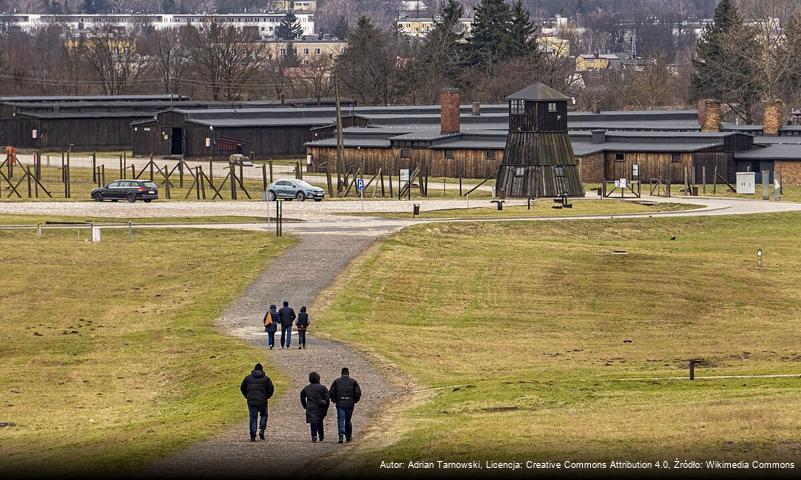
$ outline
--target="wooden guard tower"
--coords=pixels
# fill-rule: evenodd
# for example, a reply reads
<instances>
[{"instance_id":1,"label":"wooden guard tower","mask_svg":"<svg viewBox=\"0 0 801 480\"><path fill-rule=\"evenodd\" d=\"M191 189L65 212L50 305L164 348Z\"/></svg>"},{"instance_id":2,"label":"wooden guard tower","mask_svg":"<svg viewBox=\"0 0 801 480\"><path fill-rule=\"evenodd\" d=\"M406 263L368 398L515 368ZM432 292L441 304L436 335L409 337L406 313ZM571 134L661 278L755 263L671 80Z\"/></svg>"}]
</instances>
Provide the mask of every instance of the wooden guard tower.
<instances>
[{"instance_id":1,"label":"wooden guard tower","mask_svg":"<svg viewBox=\"0 0 801 480\"><path fill-rule=\"evenodd\" d=\"M567 130L567 102L569 98L557 91L541 83L537 82L507 97L510 105L509 130L502 163L498 172L496 187L497 194L512 197L555 197L563 194L574 197L583 197L585 193L580 178L576 161Z\"/></svg>"}]
</instances>

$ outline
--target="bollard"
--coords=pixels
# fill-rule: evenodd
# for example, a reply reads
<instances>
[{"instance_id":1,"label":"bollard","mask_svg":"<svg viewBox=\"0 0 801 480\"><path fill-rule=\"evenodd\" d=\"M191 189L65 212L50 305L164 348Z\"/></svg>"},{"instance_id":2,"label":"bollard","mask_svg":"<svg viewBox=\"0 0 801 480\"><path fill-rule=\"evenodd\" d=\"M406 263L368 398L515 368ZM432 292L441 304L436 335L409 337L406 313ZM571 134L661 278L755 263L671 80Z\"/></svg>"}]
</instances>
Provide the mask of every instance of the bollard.
<instances>
[{"instance_id":1,"label":"bollard","mask_svg":"<svg viewBox=\"0 0 801 480\"><path fill-rule=\"evenodd\" d=\"M413 218L419 215L420 215L420 204L415 203L414 205L413 203Z\"/></svg>"},{"instance_id":2,"label":"bollard","mask_svg":"<svg viewBox=\"0 0 801 480\"><path fill-rule=\"evenodd\" d=\"M133 240L133 233L132 222L129 221L128 224L128 242L132 242Z\"/></svg>"},{"instance_id":3,"label":"bollard","mask_svg":"<svg viewBox=\"0 0 801 480\"><path fill-rule=\"evenodd\" d=\"M694 381L695 373L694 371L695 369L696 360L691 359L688 363L689 369L689 379Z\"/></svg>"},{"instance_id":4,"label":"bollard","mask_svg":"<svg viewBox=\"0 0 801 480\"><path fill-rule=\"evenodd\" d=\"M37 223L36 231L37 239L40 239L42 236L42 225L40 222L38 225Z\"/></svg>"}]
</instances>

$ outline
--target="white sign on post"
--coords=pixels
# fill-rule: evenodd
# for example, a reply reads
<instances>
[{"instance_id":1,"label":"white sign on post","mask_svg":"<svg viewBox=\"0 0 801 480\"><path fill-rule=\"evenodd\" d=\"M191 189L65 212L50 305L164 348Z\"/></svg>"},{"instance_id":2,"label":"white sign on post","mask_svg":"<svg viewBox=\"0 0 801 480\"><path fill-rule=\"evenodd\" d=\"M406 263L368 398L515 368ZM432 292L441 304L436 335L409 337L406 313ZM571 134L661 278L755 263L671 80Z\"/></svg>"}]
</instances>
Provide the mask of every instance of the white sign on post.
<instances>
[{"instance_id":1,"label":"white sign on post","mask_svg":"<svg viewBox=\"0 0 801 480\"><path fill-rule=\"evenodd\" d=\"M403 182L408 182L409 180L410 174L410 170L408 169L400 169L400 181Z\"/></svg>"},{"instance_id":2,"label":"white sign on post","mask_svg":"<svg viewBox=\"0 0 801 480\"><path fill-rule=\"evenodd\" d=\"M211 138L207 137L205 139L205 146L208 147L206 148L211 147Z\"/></svg>"},{"instance_id":3,"label":"white sign on post","mask_svg":"<svg viewBox=\"0 0 801 480\"><path fill-rule=\"evenodd\" d=\"M36 129L32 129L32 137L33 139L37 139L38 137L38 130Z\"/></svg>"},{"instance_id":4,"label":"white sign on post","mask_svg":"<svg viewBox=\"0 0 801 480\"><path fill-rule=\"evenodd\" d=\"M627 186L627 180L626 178L622 178L619 180L619 184L620 188L626 188Z\"/></svg>"},{"instance_id":5,"label":"white sign on post","mask_svg":"<svg viewBox=\"0 0 801 480\"><path fill-rule=\"evenodd\" d=\"M637 177L639 176L639 166L638 164L634 164L633 166L632 164L632 176Z\"/></svg>"},{"instance_id":6,"label":"white sign on post","mask_svg":"<svg viewBox=\"0 0 801 480\"><path fill-rule=\"evenodd\" d=\"M306 164L309 165L311 165L313 160L312 161L312 156L311 154L307 154L306 160Z\"/></svg>"},{"instance_id":7,"label":"white sign on post","mask_svg":"<svg viewBox=\"0 0 801 480\"><path fill-rule=\"evenodd\" d=\"M101 240L101 230L100 228L93 225L91 228L91 243L99 243Z\"/></svg>"},{"instance_id":8,"label":"white sign on post","mask_svg":"<svg viewBox=\"0 0 801 480\"><path fill-rule=\"evenodd\" d=\"M365 184L363 179L361 178L360 178L356 180L357 184L356 184L358 192L359 191L363 191L365 188Z\"/></svg>"}]
</instances>

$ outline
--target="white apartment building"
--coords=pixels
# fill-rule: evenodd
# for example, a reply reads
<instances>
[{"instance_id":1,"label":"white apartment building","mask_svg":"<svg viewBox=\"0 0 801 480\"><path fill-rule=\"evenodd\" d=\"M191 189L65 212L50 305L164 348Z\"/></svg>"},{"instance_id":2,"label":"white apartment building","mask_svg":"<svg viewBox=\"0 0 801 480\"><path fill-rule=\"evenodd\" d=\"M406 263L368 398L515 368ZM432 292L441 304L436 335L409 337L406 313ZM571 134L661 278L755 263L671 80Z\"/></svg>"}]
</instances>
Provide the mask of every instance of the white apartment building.
<instances>
[{"instance_id":1,"label":"white apartment building","mask_svg":"<svg viewBox=\"0 0 801 480\"><path fill-rule=\"evenodd\" d=\"M205 25L213 22L224 25L231 25L240 29L254 29L263 40L274 38L275 32L286 12L270 12L268 13L207 14L65 14L58 15L46 14L0 14L0 31L18 30L30 33L54 24L60 24L69 36L83 35L90 37L97 32L106 32L110 29L118 31L131 31L140 26L149 25L157 29L164 29L192 25L202 30ZM304 36L314 35L314 14L296 12L296 16L302 28Z\"/></svg>"}]
</instances>

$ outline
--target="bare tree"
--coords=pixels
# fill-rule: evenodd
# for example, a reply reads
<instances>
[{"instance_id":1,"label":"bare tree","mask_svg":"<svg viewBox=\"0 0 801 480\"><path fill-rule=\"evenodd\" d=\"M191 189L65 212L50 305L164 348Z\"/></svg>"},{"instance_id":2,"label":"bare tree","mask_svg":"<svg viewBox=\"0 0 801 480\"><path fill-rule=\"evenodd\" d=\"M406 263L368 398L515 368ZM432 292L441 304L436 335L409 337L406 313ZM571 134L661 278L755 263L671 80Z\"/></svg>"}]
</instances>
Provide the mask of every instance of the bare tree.
<instances>
[{"instance_id":1,"label":"bare tree","mask_svg":"<svg viewBox=\"0 0 801 480\"><path fill-rule=\"evenodd\" d=\"M159 78L164 93L175 93L179 92L182 79L188 68L190 60L189 50L183 42L183 37L179 31L172 29L165 30L152 30L147 33L142 40L142 51L148 58L148 64Z\"/></svg>"},{"instance_id":2,"label":"bare tree","mask_svg":"<svg viewBox=\"0 0 801 480\"><path fill-rule=\"evenodd\" d=\"M293 81L292 76L291 69L297 67L298 64L296 55L289 54L290 45L288 43L284 52L278 52L266 61L264 71L264 75L266 79L265 83L269 86L272 93L276 99L283 99L291 94Z\"/></svg>"},{"instance_id":3,"label":"bare tree","mask_svg":"<svg viewBox=\"0 0 801 480\"><path fill-rule=\"evenodd\" d=\"M144 66L141 56L136 51L136 36L134 36L107 33L104 35L78 41L75 47L80 51L86 62L93 71L104 93L108 95L126 94L130 87L139 76ZM111 29L104 29L108 33Z\"/></svg>"},{"instance_id":4,"label":"bare tree","mask_svg":"<svg viewBox=\"0 0 801 480\"><path fill-rule=\"evenodd\" d=\"M672 106L678 104L676 69L672 67L665 57L657 57L653 64L646 66L643 70L623 71L622 76L622 81L618 88L621 96L625 102L626 106L649 110L661 106Z\"/></svg>"},{"instance_id":5,"label":"bare tree","mask_svg":"<svg viewBox=\"0 0 801 480\"><path fill-rule=\"evenodd\" d=\"M737 32L732 32L732 36L727 43L731 55L735 55L751 63L754 76L750 78L743 77L742 81L760 93L764 100L780 99L786 92L788 79L792 71L796 70L798 59L786 48L785 35L785 28L796 10L797 2L790 0L740 0L741 13L749 25L753 40L759 52L754 56L754 50L750 46L742 45L742 40Z\"/></svg>"},{"instance_id":6,"label":"bare tree","mask_svg":"<svg viewBox=\"0 0 801 480\"><path fill-rule=\"evenodd\" d=\"M231 100L240 98L243 92L250 87L248 83L254 79L262 68L268 55L264 46L256 42L255 33L249 30L241 31L231 26L223 26L211 21L202 32L192 26L185 29L185 36L190 52L191 61L202 82L214 100L226 99Z\"/></svg>"},{"instance_id":7,"label":"bare tree","mask_svg":"<svg viewBox=\"0 0 801 480\"><path fill-rule=\"evenodd\" d=\"M329 54L323 53L299 67L294 69L297 74L295 80L292 84L292 88L295 96L310 98L314 98L319 105L322 98L330 96L333 91L333 85L331 81L331 76L333 68L333 62Z\"/></svg>"}]
</instances>

